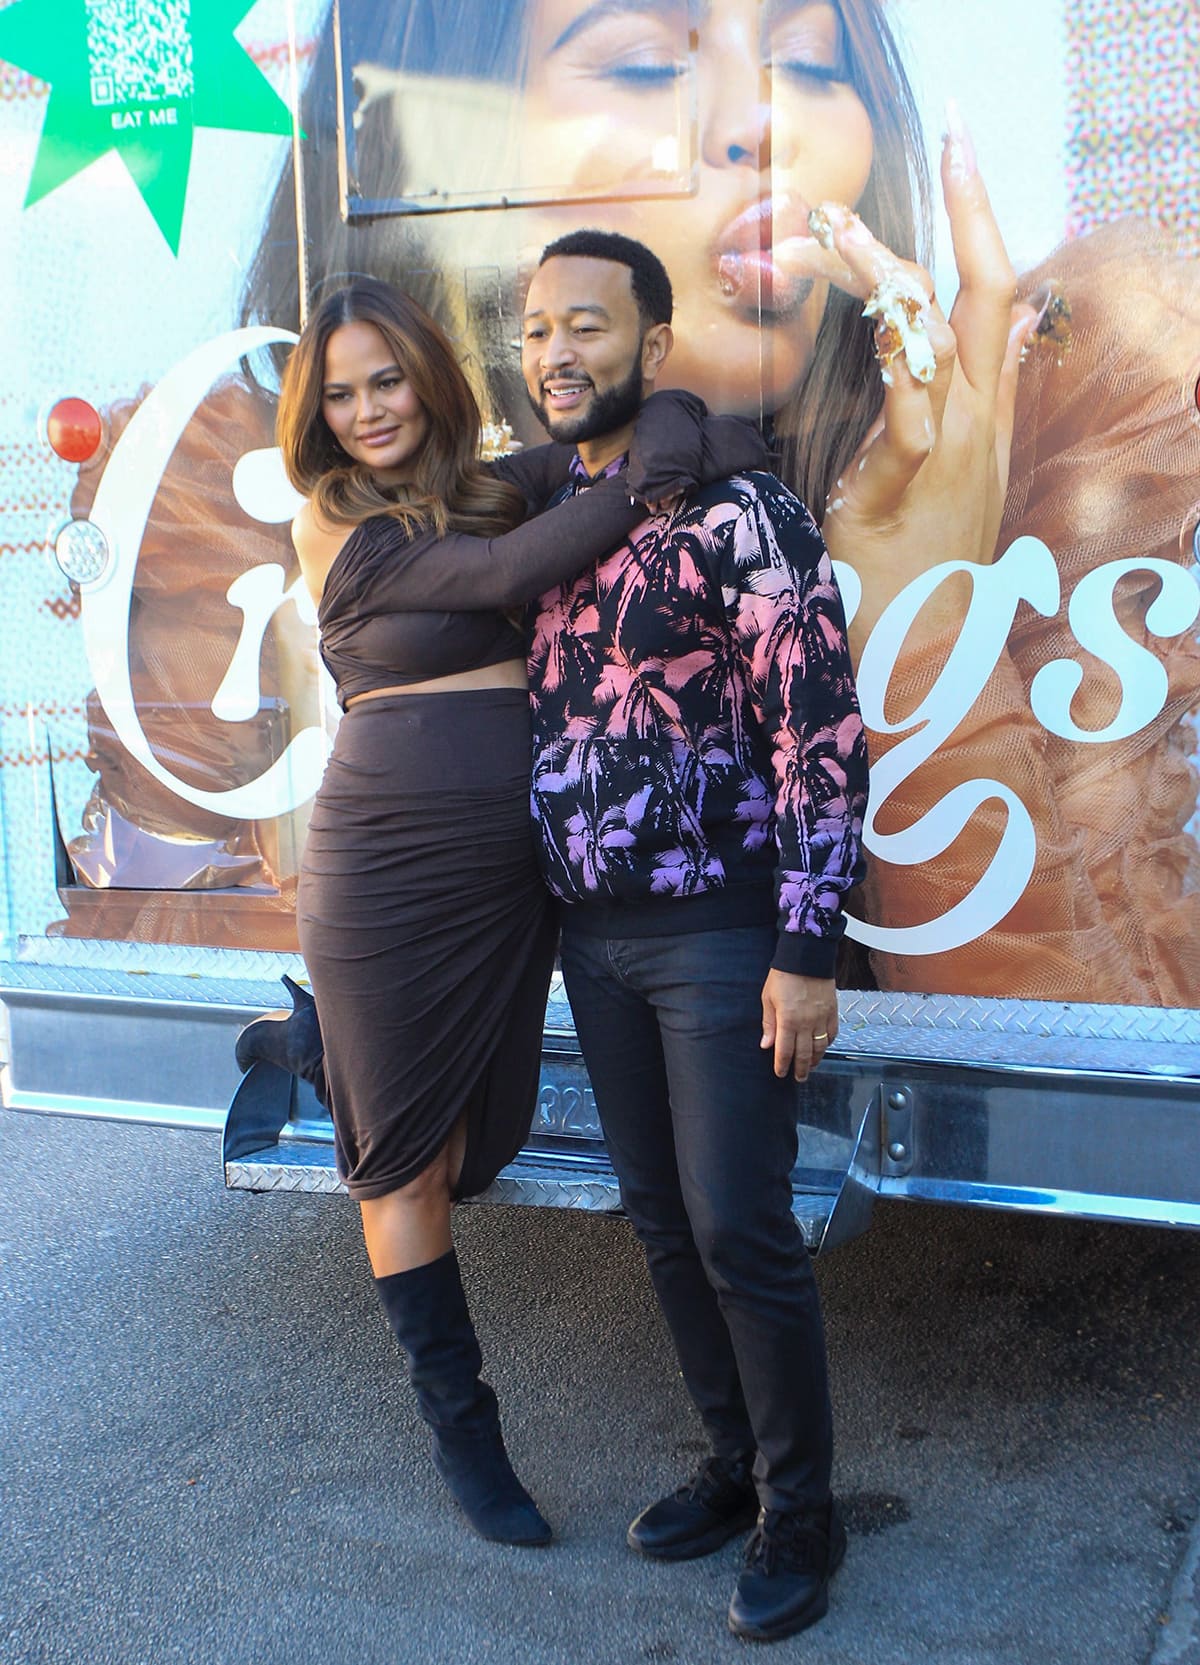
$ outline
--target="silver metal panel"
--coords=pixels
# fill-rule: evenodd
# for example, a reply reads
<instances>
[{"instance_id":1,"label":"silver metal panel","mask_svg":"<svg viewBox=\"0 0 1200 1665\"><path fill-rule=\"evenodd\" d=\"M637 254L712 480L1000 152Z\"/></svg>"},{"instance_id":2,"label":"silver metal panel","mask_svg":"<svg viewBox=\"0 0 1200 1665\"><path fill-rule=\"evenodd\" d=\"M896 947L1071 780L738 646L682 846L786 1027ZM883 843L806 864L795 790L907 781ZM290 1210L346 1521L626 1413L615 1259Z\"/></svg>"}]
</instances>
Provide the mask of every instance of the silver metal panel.
<instances>
[{"instance_id":1,"label":"silver metal panel","mask_svg":"<svg viewBox=\"0 0 1200 1665\"><path fill-rule=\"evenodd\" d=\"M1107 1196L1061 1189L1012 1188L945 1179L935 1180L913 1179L901 1182L881 1181L878 1194L888 1198L949 1204L1122 1223L1200 1230L1200 1203L1133 1197Z\"/></svg>"},{"instance_id":2,"label":"silver metal panel","mask_svg":"<svg viewBox=\"0 0 1200 1665\"><path fill-rule=\"evenodd\" d=\"M877 1190L886 1197L952 1201L1123 1220L1194 1225L1200 1221L1200 1084L1187 1079L942 1066L928 1061L880 1062L842 1058L823 1070L809 1095L810 1114L831 1126L842 1125L866 1092L877 1091L879 1110Z\"/></svg>"},{"instance_id":3,"label":"silver metal panel","mask_svg":"<svg viewBox=\"0 0 1200 1665\"><path fill-rule=\"evenodd\" d=\"M0 990L8 1020L8 1058L0 1072L0 1102L8 1108L219 1129L240 1076L232 1052L237 1031L255 1008L165 1000L23 991L9 987Z\"/></svg>"},{"instance_id":4,"label":"silver metal panel","mask_svg":"<svg viewBox=\"0 0 1200 1665\"><path fill-rule=\"evenodd\" d=\"M136 1103L126 1100L107 1100L79 1095L45 1094L19 1090L13 1087L8 1069L0 1064L0 1103L5 1109L78 1119L114 1121L199 1131L220 1135L226 1111L217 1108L155 1103Z\"/></svg>"}]
</instances>

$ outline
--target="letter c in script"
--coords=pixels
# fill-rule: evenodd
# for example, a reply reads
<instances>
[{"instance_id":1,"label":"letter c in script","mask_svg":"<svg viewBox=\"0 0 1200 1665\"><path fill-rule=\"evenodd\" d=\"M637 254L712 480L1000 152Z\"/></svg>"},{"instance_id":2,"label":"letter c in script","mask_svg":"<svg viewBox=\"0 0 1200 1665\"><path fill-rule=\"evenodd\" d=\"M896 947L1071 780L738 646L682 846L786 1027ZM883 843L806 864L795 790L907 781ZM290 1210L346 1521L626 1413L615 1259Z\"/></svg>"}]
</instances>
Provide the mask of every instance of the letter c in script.
<instances>
[{"instance_id":1,"label":"letter c in script","mask_svg":"<svg viewBox=\"0 0 1200 1665\"><path fill-rule=\"evenodd\" d=\"M270 818L285 813L310 797L319 785L329 747L324 730L314 725L294 735L283 754L257 779L225 791L205 791L179 779L156 757L140 724L133 696L129 664L129 627L134 575L147 521L167 463L186 426L215 380L246 354L271 344L296 341L295 334L268 326L237 329L199 347L166 374L135 412L112 454L95 497L90 518L104 530L114 558L105 582L81 594L81 620L87 656L101 701L122 744L153 778L179 797L203 809L242 819ZM224 706L241 706L234 691L240 678L223 683ZM251 597L240 590L233 604L241 607ZM260 605L267 599L256 594L253 599Z\"/></svg>"}]
</instances>

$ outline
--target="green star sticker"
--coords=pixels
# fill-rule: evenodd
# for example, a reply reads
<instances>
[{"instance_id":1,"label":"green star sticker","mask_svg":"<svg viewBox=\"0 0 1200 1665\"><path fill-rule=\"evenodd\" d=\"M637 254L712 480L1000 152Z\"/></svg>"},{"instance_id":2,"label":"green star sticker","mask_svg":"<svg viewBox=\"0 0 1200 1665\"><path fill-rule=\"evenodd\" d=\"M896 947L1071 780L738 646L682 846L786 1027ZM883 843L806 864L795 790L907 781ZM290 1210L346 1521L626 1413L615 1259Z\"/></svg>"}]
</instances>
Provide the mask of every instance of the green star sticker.
<instances>
[{"instance_id":1,"label":"green star sticker","mask_svg":"<svg viewBox=\"0 0 1200 1665\"><path fill-rule=\"evenodd\" d=\"M30 207L112 149L120 156L174 254L178 252L195 128L202 127L281 135L292 132L291 112L233 35L255 0L18 0L0 11L0 57L51 85L51 95L25 204Z\"/></svg>"}]
</instances>

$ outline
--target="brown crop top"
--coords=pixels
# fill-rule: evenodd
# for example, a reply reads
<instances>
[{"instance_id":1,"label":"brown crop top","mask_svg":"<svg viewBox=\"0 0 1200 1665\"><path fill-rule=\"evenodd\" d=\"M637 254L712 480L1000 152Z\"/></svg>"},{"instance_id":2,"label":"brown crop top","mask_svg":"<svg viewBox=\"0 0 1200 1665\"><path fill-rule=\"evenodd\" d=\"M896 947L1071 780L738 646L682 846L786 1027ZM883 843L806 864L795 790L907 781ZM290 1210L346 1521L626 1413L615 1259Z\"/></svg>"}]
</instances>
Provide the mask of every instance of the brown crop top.
<instances>
[{"instance_id":1,"label":"brown crop top","mask_svg":"<svg viewBox=\"0 0 1200 1665\"><path fill-rule=\"evenodd\" d=\"M489 466L520 489L534 518L498 537L484 538L453 532L439 538L432 530L410 537L395 518L375 515L354 528L329 569L319 610L322 657L335 682L341 707L358 694L459 673L524 656L523 637L502 613L537 598L617 548L646 516L645 502L662 502L693 486L765 464L760 435L737 419L710 417L701 401L679 389L652 394L639 413L626 472L597 482L544 514L536 513L566 480L574 448L554 444L500 459Z\"/></svg>"},{"instance_id":2,"label":"brown crop top","mask_svg":"<svg viewBox=\"0 0 1200 1665\"><path fill-rule=\"evenodd\" d=\"M410 538L396 519L374 516L353 529L328 572L319 612L322 657L334 680L342 709L354 696L389 686L401 686L524 657L523 635L500 611L532 600L615 548L647 514L644 505L632 503L627 481L620 478L602 481L555 509L490 540L452 532L439 539L431 530Z\"/></svg>"},{"instance_id":3,"label":"brown crop top","mask_svg":"<svg viewBox=\"0 0 1200 1665\"><path fill-rule=\"evenodd\" d=\"M524 657L525 644L522 632L501 613L490 611L377 611L365 609L337 630L323 627L320 645L321 655L336 684L339 703L343 708L357 695L380 688L413 684ZM355 536L368 545L379 535L370 521L357 529Z\"/></svg>"}]
</instances>

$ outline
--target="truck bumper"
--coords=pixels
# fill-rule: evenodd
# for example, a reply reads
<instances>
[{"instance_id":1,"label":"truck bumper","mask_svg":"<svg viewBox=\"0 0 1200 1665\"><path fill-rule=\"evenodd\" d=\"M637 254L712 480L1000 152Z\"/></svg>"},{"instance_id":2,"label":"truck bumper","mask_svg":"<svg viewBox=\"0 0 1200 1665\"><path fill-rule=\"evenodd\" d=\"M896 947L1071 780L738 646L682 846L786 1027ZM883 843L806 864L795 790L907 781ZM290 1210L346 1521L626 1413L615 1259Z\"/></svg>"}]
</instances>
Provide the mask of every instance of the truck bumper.
<instances>
[{"instance_id":1,"label":"truck bumper","mask_svg":"<svg viewBox=\"0 0 1200 1665\"><path fill-rule=\"evenodd\" d=\"M842 1033L822 1067L796 1095L802 1152L794 1177L795 1213L811 1246L829 1248L864 1227L877 1196L1200 1229L1200 1013L852 993L842 996ZM225 1183L236 1190L339 1192L330 1124L309 1090L274 1072L274 1085L239 1076L232 1056L237 1028L275 999L271 985L122 973L69 980L59 971L0 987L8 1028L0 1096L8 1108L222 1130ZM620 1205L587 1078L560 990L550 1004L538 1104L529 1144L481 1201L616 1212Z\"/></svg>"}]
</instances>

